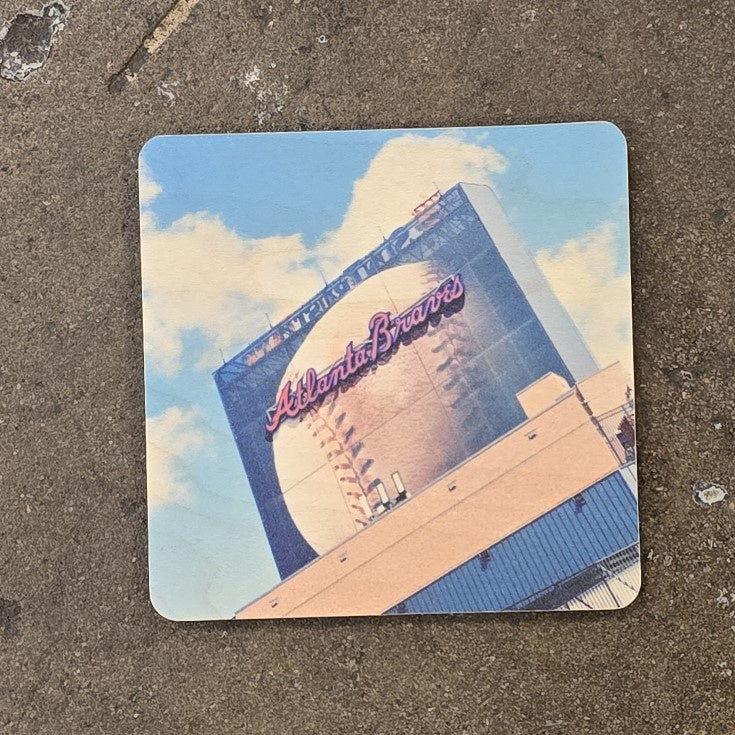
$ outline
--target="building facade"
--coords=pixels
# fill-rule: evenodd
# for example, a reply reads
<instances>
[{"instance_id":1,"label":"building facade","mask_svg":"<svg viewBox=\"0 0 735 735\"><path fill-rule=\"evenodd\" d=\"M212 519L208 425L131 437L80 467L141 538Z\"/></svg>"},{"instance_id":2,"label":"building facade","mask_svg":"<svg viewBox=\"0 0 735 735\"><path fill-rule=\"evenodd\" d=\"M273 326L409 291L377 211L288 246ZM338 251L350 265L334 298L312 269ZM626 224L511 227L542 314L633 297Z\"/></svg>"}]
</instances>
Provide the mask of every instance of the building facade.
<instances>
[{"instance_id":1,"label":"building facade","mask_svg":"<svg viewBox=\"0 0 735 735\"><path fill-rule=\"evenodd\" d=\"M239 618L336 616L350 614L375 615L400 613L575 608L615 608L630 603L640 587L633 405L626 397L627 379L619 362L570 387L550 374L525 389L518 397L528 412L525 422L374 522L236 613Z\"/></svg>"},{"instance_id":2,"label":"building facade","mask_svg":"<svg viewBox=\"0 0 735 735\"><path fill-rule=\"evenodd\" d=\"M283 585L280 593L245 607L240 614L362 614L348 603L349 594L374 595L365 608L370 614L520 608L560 601L559 583L572 591L591 565L635 547L638 538L634 483L620 468L634 466L634 442L616 427L607 439L590 406L579 399L579 386L606 384L605 411L633 411L620 370L601 371L573 323L507 221L492 191L484 186L459 184L419 205L408 222L292 314L218 369L214 376ZM369 346L371 315L414 315L452 279L462 284L461 299L405 334L387 354L269 433L266 428L279 400L312 371L316 377L338 369L343 352ZM496 524L500 496L490 480L510 460L507 471L531 461L517 434L535 451L542 442L530 442L522 432L529 422L561 421L567 411L570 431L587 444L568 447L557 425L543 431L563 444L571 462L585 465L584 480L565 464L557 487L548 474L555 461L543 453L547 465L532 461L538 475L524 480L536 500L526 509L504 508L505 523ZM527 571L526 583L502 586L509 574L498 560L524 557L544 539L567 538L566 550L548 548L559 566ZM461 493L445 490L468 472L488 481L469 495L485 498L484 516L462 516ZM308 605L293 589L339 588L350 580L342 606L319 595ZM404 581L393 599L369 586L372 570ZM577 532L573 521L589 521L592 527L613 516L625 533ZM413 524L436 530L434 540L414 530L394 538L389 531L395 523L404 531ZM358 550L367 560L358 575L343 576ZM429 507L447 493L448 507L433 522ZM440 555L429 565L426 547L447 536ZM389 537L395 553L386 561L381 550ZM400 562L404 571L415 566L424 571L406 576L393 567ZM586 551L567 563L577 545ZM481 526L478 540L466 524ZM591 459L599 449L603 460L599 466ZM397 557L395 543L406 547Z\"/></svg>"}]
</instances>

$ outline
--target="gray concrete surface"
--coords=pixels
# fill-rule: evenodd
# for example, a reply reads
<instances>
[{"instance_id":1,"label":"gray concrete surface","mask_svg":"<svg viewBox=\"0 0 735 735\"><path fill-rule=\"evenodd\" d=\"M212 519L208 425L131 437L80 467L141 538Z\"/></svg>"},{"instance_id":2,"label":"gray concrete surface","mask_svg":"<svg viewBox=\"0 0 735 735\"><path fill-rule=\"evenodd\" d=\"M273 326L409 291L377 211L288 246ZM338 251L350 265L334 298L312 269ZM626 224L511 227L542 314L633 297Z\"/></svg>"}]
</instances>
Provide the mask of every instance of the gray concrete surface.
<instances>
[{"instance_id":1,"label":"gray concrete surface","mask_svg":"<svg viewBox=\"0 0 735 735\"><path fill-rule=\"evenodd\" d=\"M0 80L0 670L0 732L7 733L650 733L733 734L735 663L735 576L733 572L733 418L735 408L733 302L733 187L735 156L732 116L734 7L733 2L534 2L451 0L348 2L204 0L156 54L143 54L137 80L111 84L170 5L165 2L75 1L44 66L21 81ZM174 624L157 617L147 600L142 361L136 175L136 154L145 140L157 133L517 123L609 119L623 128L630 142L644 589L632 608L610 614L554 614L264 623ZM730 488L729 498L708 508L693 502L692 485L713 480ZM261 100L237 79L258 63L271 92ZM22 10L41 10L29 0L0 0L0 23Z\"/></svg>"}]
</instances>

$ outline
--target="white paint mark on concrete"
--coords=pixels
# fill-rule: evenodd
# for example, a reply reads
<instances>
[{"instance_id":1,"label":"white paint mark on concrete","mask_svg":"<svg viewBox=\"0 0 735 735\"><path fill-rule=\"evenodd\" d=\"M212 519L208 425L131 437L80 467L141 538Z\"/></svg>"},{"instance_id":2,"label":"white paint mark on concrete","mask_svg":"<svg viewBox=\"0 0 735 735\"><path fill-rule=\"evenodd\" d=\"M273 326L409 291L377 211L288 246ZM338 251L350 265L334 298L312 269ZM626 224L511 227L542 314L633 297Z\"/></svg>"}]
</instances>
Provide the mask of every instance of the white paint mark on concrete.
<instances>
[{"instance_id":1,"label":"white paint mark on concrete","mask_svg":"<svg viewBox=\"0 0 735 735\"><path fill-rule=\"evenodd\" d=\"M161 81L156 87L156 92L159 96L163 97L166 105L171 106L175 104L178 98L178 94L177 92L180 85L180 81Z\"/></svg>"},{"instance_id":2,"label":"white paint mark on concrete","mask_svg":"<svg viewBox=\"0 0 735 735\"><path fill-rule=\"evenodd\" d=\"M710 507L723 501L728 495L727 488L721 484L704 481L696 481L692 487L692 493L694 501L701 507Z\"/></svg>"},{"instance_id":3,"label":"white paint mark on concrete","mask_svg":"<svg viewBox=\"0 0 735 735\"><path fill-rule=\"evenodd\" d=\"M723 588L718 591L718 596L716 599L716 603L720 608L726 609L730 607L731 605L735 606L735 591L731 591L726 588Z\"/></svg>"},{"instance_id":4,"label":"white paint mark on concrete","mask_svg":"<svg viewBox=\"0 0 735 735\"><path fill-rule=\"evenodd\" d=\"M240 74L231 79L251 91L255 91L257 85L261 80L261 69L256 63L251 70L243 72Z\"/></svg>"},{"instance_id":5,"label":"white paint mark on concrete","mask_svg":"<svg viewBox=\"0 0 735 735\"><path fill-rule=\"evenodd\" d=\"M257 121L258 127L262 127L271 117L281 114L286 106L286 99L290 89L285 82L279 80L267 81L264 76L265 72L256 64L251 69L232 77L231 81L253 93L255 97L255 109L253 114ZM273 69L275 65L271 64L269 68Z\"/></svg>"}]
</instances>

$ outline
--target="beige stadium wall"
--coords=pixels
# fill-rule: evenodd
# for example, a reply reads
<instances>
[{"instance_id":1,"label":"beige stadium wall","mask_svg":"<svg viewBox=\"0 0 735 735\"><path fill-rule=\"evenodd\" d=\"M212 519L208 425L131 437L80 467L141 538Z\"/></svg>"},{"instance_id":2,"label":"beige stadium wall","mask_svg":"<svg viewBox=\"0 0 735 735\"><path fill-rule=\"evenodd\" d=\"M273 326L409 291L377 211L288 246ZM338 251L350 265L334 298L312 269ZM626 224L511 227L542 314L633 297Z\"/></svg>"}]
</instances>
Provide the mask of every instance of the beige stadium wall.
<instances>
[{"instance_id":1,"label":"beige stadium wall","mask_svg":"<svg viewBox=\"0 0 735 735\"><path fill-rule=\"evenodd\" d=\"M374 523L327 553L236 614L237 619L322 616L379 615L468 560L618 469L618 460L574 389L559 395L558 376L551 375L526 389L526 402L537 410L539 403L527 395L534 387L552 403L504 438L486 448ZM593 403L606 410L625 402L626 379L616 364L578 385L583 397L586 383Z\"/></svg>"}]
</instances>

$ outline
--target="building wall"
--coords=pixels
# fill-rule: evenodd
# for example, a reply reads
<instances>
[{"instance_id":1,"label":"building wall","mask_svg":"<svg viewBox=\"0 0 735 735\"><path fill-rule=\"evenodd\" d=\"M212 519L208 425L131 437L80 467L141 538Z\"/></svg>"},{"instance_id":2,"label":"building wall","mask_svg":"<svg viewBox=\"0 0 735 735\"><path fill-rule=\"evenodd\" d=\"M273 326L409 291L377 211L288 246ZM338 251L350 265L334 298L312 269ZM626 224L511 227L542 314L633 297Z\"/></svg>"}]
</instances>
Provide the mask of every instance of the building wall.
<instances>
[{"instance_id":1,"label":"building wall","mask_svg":"<svg viewBox=\"0 0 735 735\"><path fill-rule=\"evenodd\" d=\"M570 385L564 378L554 373L549 373L526 388L519 392L517 396L526 416L530 418L540 413L570 390Z\"/></svg>"},{"instance_id":2,"label":"building wall","mask_svg":"<svg viewBox=\"0 0 735 735\"><path fill-rule=\"evenodd\" d=\"M382 244L369 259L354 264L324 294L340 292L317 317L309 317L292 336L285 325L278 325L269 338L277 343L256 363L249 361L246 351L215 372L215 379L282 579L287 577L370 522L364 513L365 503L351 503L344 473L337 466L352 465L350 481L367 496L369 487L379 480L390 486L386 476L399 471L413 493L526 420L517 393L550 371L569 384L588 376L594 370L594 360L518 238L511 232L489 188L457 184L430 209L391 236L398 243L388 258ZM384 299L374 303L374 311L401 309L403 270L427 292L449 275L460 272L467 292L462 310L430 329L428 336L400 349L391 362L363 378L357 386L338 396L330 411L347 416L345 425L330 427L338 448L319 442L312 447L290 427L278 430L294 439L267 441L264 429L266 410L274 403L279 389L299 363L299 358L329 319L338 328L365 292L384 292ZM407 398L404 415L392 410L399 403L388 398L415 377L416 394ZM367 324L363 333L341 335L333 344L366 338ZM325 369L337 355L324 353L324 364L312 366ZM374 280L382 281L383 289L371 288ZM349 461L339 463L339 452ZM557 342L568 359L562 359ZM312 314L311 305L301 314Z\"/></svg>"},{"instance_id":3,"label":"building wall","mask_svg":"<svg viewBox=\"0 0 735 735\"><path fill-rule=\"evenodd\" d=\"M462 183L461 187L478 217L492 238L501 256L514 275L530 304L573 377L574 382L578 382L595 373L598 367L585 342L564 308L551 290L535 261L516 232L511 227L496 196L489 187Z\"/></svg>"},{"instance_id":4,"label":"building wall","mask_svg":"<svg viewBox=\"0 0 735 735\"><path fill-rule=\"evenodd\" d=\"M414 497L389 512L377 522L323 556L238 613L241 618L382 614L475 556L617 471L619 460L573 389L563 398L497 442L484 449ZM619 385L615 391L618 395L625 390Z\"/></svg>"}]
</instances>

